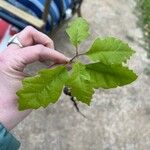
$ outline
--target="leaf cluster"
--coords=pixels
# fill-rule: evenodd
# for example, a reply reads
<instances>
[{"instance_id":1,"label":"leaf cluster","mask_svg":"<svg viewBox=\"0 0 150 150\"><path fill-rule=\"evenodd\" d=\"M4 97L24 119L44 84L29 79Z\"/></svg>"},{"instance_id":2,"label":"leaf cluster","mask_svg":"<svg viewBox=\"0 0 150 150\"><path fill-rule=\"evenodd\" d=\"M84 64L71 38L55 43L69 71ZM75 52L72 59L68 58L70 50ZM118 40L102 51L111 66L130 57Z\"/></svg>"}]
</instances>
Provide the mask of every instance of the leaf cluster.
<instances>
[{"instance_id":1,"label":"leaf cluster","mask_svg":"<svg viewBox=\"0 0 150 150\"><path fill-rule=\"evenodd\" d=\"M62 92L64 87L69 87L71 94L71 96L76 98L76 100L90 105L91 100L94 93L95 89L103 88L104 89L115 88L119 86L123 86L132 82L136 80L137 76L133 71L128 68L126 64L127 60L131 57L134 52L127 44L120 40L116 38L112 37L108 37L103 39L99 38L96 39L91 46L86 52L81 54L78 49L79 45L86 39L88 38L89 34L89 25L85 19L81 18L77 18L77 19L71 22L68 26L66 31L69 37L72 44L76 50L75 56L71 59L69 63L60 65L51 69L45 69L40 71L36 76L32 77L25 78L23 81L23 87L17 93L19 100L19 109L21 110L30 109L28 108L36 109L40 107L46 107L48 104L57 102ZM81 55L86 55L89 59L90 64L85 64L80 62L78 58ZM71 70L68 71L68 65L71 65Z\"/></svg>"}]
</instances>

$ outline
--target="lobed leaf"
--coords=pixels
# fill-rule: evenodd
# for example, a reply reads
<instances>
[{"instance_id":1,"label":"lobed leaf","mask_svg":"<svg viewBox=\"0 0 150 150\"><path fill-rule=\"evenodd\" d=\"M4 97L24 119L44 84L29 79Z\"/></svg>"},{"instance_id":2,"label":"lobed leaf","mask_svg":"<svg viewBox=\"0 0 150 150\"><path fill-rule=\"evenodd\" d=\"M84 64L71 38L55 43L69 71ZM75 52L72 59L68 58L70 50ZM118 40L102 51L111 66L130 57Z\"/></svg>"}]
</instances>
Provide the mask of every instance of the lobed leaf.
<instances>
[{"instance_id":1,"label":"lobed leaf","mask_svg":"<svg viewBox=\"0 0 150 150\"><path fill-rule=\"evenodd\" d=\"M72 71L70 75L70 77L66 84L67 84L67 85L70 89L71 90L71 94L72 96L77 98L77 100L87 104L89 105L91 101L92 97L92 96L94 92L92 85L91 83L90 85L90 77L86 70L85 69L85 65L82 64L78 62L77 61L74 65L73 63Z\"/></svg>"},{"instance_id":2,"label":"lobed leaf","mask_svg":"<svg viewBox=\"0 0 150 150\"><path fill-rule=\"evenodd\" d=\"M134 52L127 44L118 39L111 37L110 37L103 39L97 38L89 50L86 54L91 60L99 62L97 61L99 61L105 64L123 64L121 63L126 62L126 60L130 58L130 57Z\"/></svg>"},{"instance_id":3,"label":"lobed leaf","mask_svg":"<svg viewBox=\"0 0 150 150\"><path fill-rule=\"evenodd\" d=\"M82 18L77 18L77 19L73 21L70 23L69 24L67 29L66 30L67 33L69 37L72 44L76 47L89 36L89 26L86 20Z\"/></svg>"},{"instance_id":4,"label":"lobed leaf","mask_svg":"<svg viewBox=\"0 0 150 150\"><path fill-rule=\"evenodd\" d=\"M104 89L114 88L118 86L122 86L130 83L137 79L137 75L131 70L128 69L128 68L121 65L107 65L100 62L96 63L86 65L86 70L89 74L91 79L89 80L93 83L93 87L97 89L98 88L106 88Z\"/></svg>"},{"instance_id":5,"label":"lobed leaf","mask_svg":"<svg viewBox=\"0 0 150 150\"><path fill-rule=\"evenodd\" d=\"M46 107L49 103L55 103L58 99L60 96L65 83L68 78L68 74L65 66L59 66L55 68L50 70L51 69L45 69L40 71L37 76L33 77L29 77L24 79L23 82L23 88L17 92L17 94L19 98L19 110L23 110L31 108L36 109L42 106L42 107Z\"/></svg>"}]
</instances>

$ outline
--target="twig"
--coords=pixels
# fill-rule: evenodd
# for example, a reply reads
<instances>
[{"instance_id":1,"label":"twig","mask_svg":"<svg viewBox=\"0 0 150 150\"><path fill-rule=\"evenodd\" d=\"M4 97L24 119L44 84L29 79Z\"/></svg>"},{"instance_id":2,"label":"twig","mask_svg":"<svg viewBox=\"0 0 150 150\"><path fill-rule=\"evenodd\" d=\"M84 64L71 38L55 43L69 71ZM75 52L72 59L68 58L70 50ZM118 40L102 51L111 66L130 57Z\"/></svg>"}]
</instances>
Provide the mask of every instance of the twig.
<instances>
[{"instance_id":1,"label":"twig","mask_svg":"<svg viewBox=\"0 0 150 150\"><path fill-rule=\"evenodd\" d=\"M87 118L80 110L77 103L74 98L75 97L71 97L70 99L73 103L74 107L76 108L77 112L85 118L87 119Z\"/></svg>"},{"instance_id":2,"label":"twig","mask_svg":"<svg viewBox=\"0 0 150 150\"><path fill-rule=\"evenodd\" d=\"M49 64L48 68L51 68L59 64L55 63L54 63L50 65Z\"/></svg>"},{"instance_id":3,"label":"twig","mask_svg":"<svg viewBox=\"0 0 150 150\"><path fill-rule=\"evenodd\" d=\"M85 118L87 119L87 118L80 110L77 103L74 98L75 97L71 96L71 92L66 86L64 89L64 94L65 94L71 97L70 98L70 99L73 103L74 107L75 107L77 112Z\"/></svg>"},{"instance_id":4,"label":"twig","mask_svg":"<svg viewBox=\"0 0 150 150\"><path fill-rule=\"evenodd\" d=\"M72 63L75 58L80 56L85 55L85 53L81 53L79 54L74 56L70 59L69 63Z\"/></svg>"}]
</instances>

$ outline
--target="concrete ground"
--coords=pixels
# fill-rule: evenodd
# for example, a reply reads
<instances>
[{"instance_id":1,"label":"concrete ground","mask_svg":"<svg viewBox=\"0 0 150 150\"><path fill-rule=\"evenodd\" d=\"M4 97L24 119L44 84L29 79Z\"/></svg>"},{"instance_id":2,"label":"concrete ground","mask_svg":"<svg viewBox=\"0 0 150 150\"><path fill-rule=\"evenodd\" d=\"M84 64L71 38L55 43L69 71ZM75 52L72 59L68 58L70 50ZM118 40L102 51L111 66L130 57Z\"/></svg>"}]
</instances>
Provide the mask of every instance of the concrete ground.
<instances>
[{"instance_id":1,"label":"concrete ground","mask_svg":"<svg viewBox=\"0 0 150 150\"><path fill-rule=\"evenodd\" d=\"M149 150L150 148L150 77L149 77L143 73L147 62L145 55L147 55L141 46L142 42L142 31L136 26L137 19L134 13L135 4L133 0L85 0L82 9L83 15L89 22L91 26L91 36L88 41L81 45L81 49L86 50L91 43L93 39L97 37L112 36L118 37L128 42L130 46L136 50L136 53L129 63L131 67L136 71L139 76L137 80L133 84L120 88L108 90L97 90L94 96L90 107L83 104L78 104L81 110L89 119L84 118L76 112L69 98L63 95L58 103L45 109L36 110L13 130L14 134L22 142L21 150ZM64 53L68 56L71 57L73 53L72 47L68 44L68 40L64 33L64 29L62 29L56 34L55 41L56 48ZM38 68L42 65L33 64L28 70L33 71L33 69Z\"/></svg>"}]
</instances>

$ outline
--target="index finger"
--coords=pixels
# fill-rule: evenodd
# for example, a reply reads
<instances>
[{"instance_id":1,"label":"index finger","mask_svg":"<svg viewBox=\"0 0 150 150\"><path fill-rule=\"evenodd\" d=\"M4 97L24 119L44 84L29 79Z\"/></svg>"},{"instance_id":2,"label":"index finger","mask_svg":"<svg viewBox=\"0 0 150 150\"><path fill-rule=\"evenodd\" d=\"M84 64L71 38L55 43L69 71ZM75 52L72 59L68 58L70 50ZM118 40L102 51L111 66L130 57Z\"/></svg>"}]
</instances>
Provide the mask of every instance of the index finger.
<instances>
[{"instance_id":1,"label":"index finger","mask_svg":"<svg viewBox=\"0 0 150 150\"><path fill-rule=\"evenodd\" d=\"M26 65L42 59L45 60L50 60L56 63L62 64L65 63L69 62L70 59L61 53L53 49L50 49L42 45L34 45L36 46L31 46L19 49L18 49L16 58L17 56L18 58L18 54L20 59L21 58L22 59L18 62L25 64Z\"/></svg>"},{"instance_id":2,"label":"index finger","mask_svg":"<svg viewBox=\"0 0 150 150\"><path fill-rule=\"evenodd\" d=\"M38 44L44 45L44 46L49 48L54 49L54 44L53 42L48 36L32 27L33 26L28 26L21 31L22 32L17 33L17 36L20 42L23 46L23 47L32 46ZM7 47L9 47L14 50L14 49L18 49L19 47L19 46L15 44L11 44Z\"/></svg>"}]
</instances>

